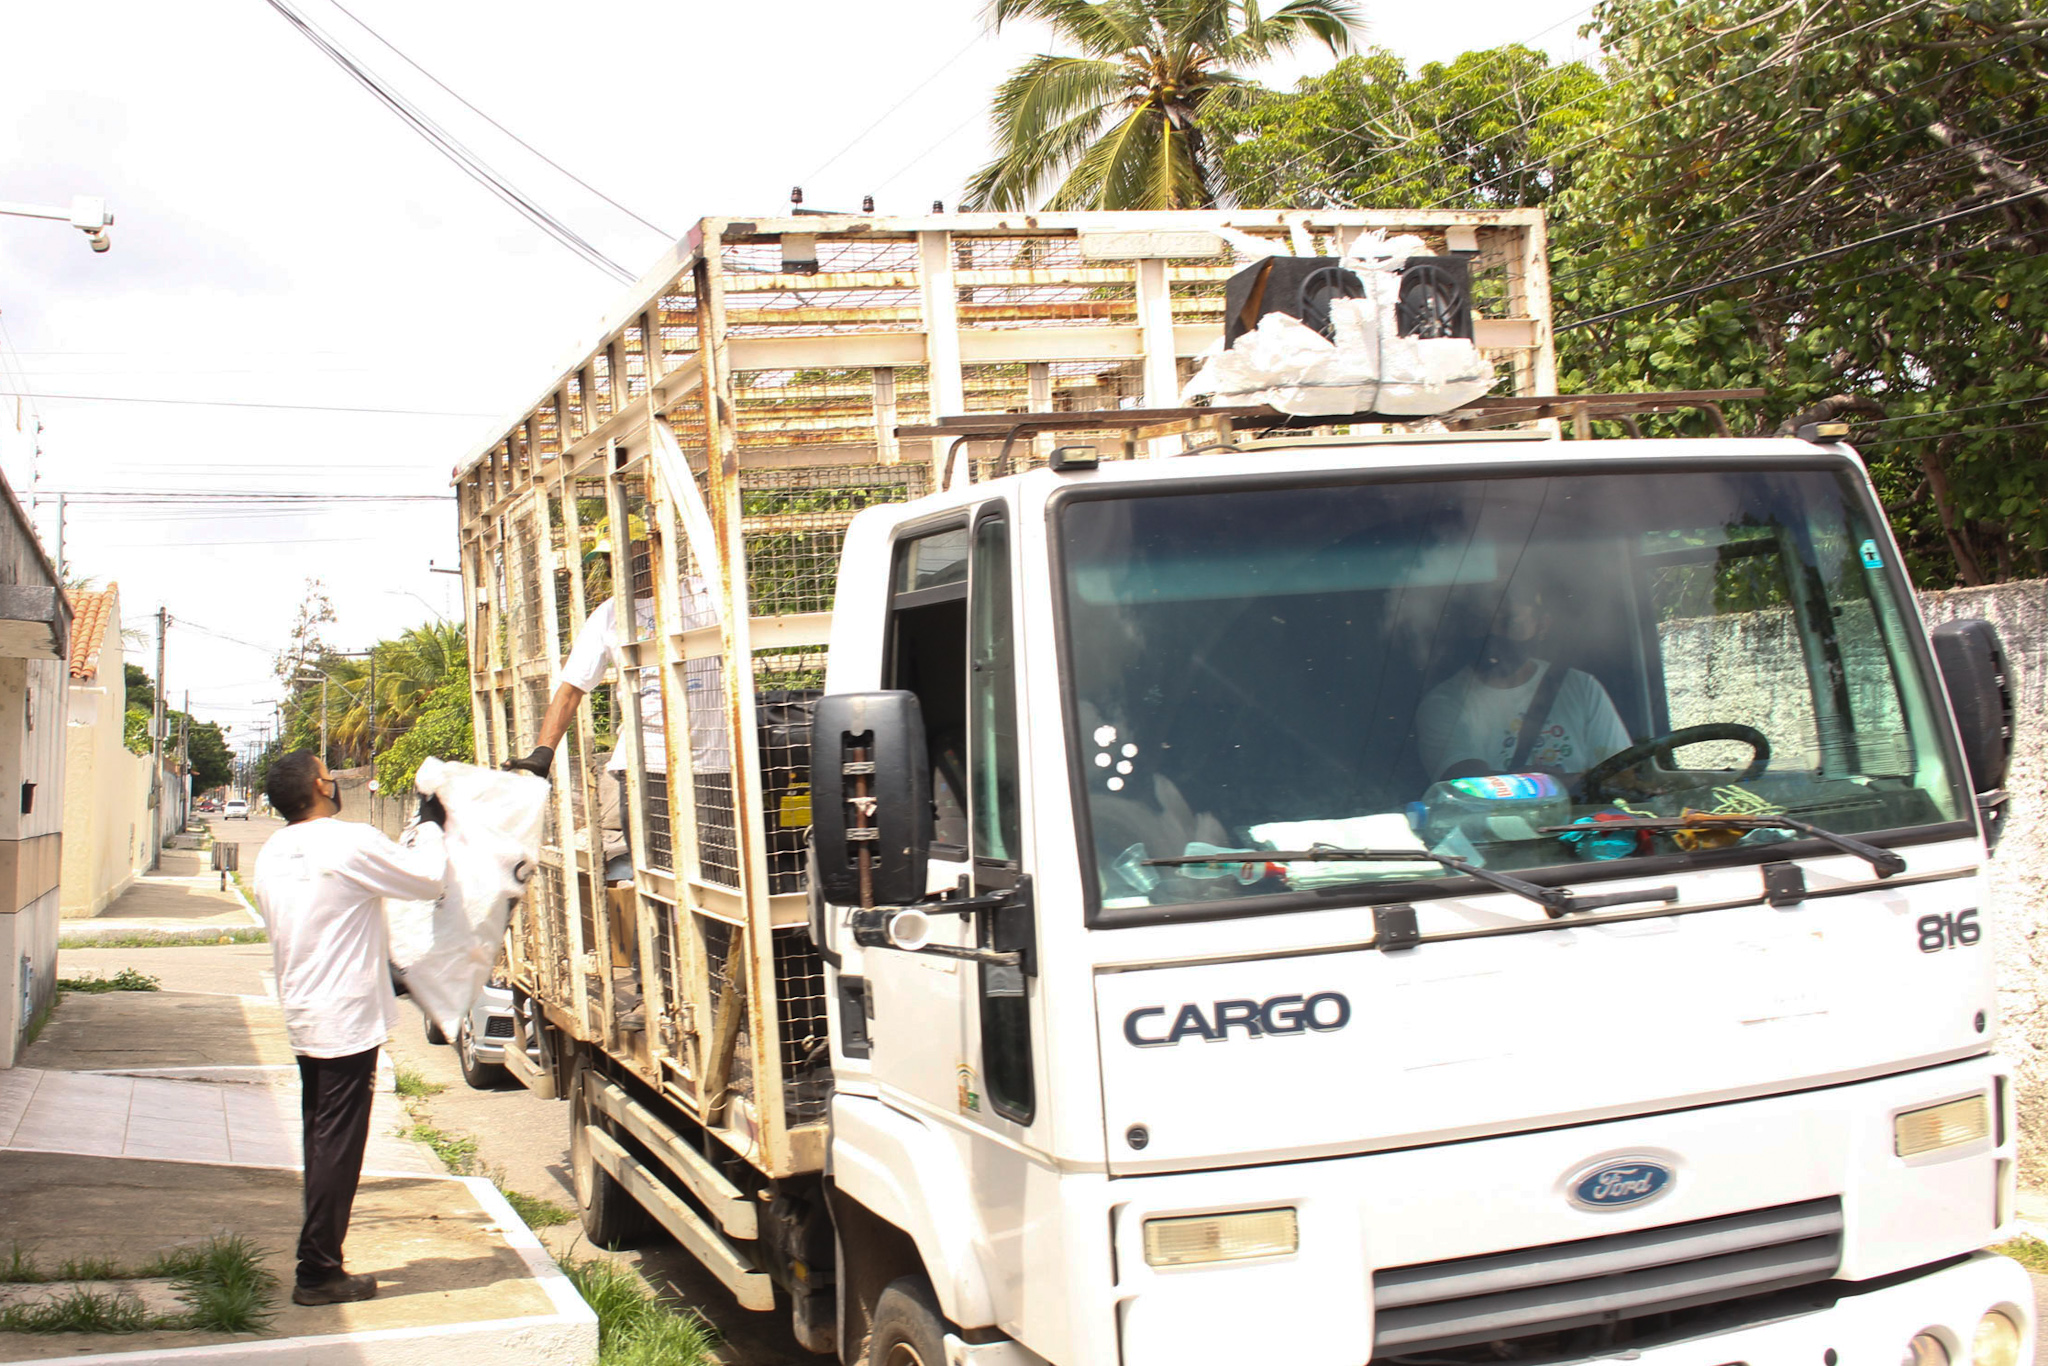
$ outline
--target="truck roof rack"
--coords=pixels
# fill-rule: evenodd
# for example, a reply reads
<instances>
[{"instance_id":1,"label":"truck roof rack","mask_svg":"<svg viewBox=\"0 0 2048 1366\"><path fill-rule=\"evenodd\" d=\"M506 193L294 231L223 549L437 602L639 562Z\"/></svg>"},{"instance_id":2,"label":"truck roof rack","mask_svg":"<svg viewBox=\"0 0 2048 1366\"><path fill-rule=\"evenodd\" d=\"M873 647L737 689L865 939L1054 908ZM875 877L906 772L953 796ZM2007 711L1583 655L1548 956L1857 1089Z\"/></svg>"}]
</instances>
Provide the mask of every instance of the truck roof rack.
<instances>
[{"instance_id":1,"label":"truck roof rack","mask_svg":"<svg viewBox=\"0 0 2048 1366\"><path fill-rule=\"evenodd\" d=\"M1059 433L1119 433L1128 459L1139 441L1209 432L1216 440L1193 451L1233 445L1236 432L1302 432L1353 425L1434 422L1453 432L1472 432L1543 420L1571 420L1576 439L1589 439L1592 420L1615 420L1638 436L1636 416L1699 409L1709 414L1722 438L1734 435L1721 406L1725 402L1764 398L1765 389L1742 389L1482 397L1462 407L1424 418L1370 413L1303 416L1286 414L1267 406L1103 409L1061 412L988 412L946 417L931 425L904 425L894 429L898 439L951 439L940 483L949 486L957 452L970 441L1003 441L1002 450L993 463L998 472L1008 473L1011 452L1019 439Z\"/></svg>"}]
</instances>

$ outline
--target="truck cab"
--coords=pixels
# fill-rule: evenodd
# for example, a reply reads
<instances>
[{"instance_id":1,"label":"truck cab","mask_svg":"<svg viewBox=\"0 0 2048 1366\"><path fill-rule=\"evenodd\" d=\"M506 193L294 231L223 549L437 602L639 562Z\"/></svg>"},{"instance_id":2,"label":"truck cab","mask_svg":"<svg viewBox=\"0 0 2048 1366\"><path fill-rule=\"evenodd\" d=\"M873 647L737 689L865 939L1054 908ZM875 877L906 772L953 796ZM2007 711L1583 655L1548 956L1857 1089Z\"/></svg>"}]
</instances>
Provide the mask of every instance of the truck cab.
<instances>
[{"instance_id":1,"label":"truck cab","mask_svg":"<svg viewBox=\"0 0 2048 1366\"><path fill-rule=\"evenodd\" d=\"M1994 680L1958 666L1945 682L1862 463L1849 447L1798 440L1552 441L1414 438L1254 442L1168 460L1070 461L859 513L847 533L812 749L813 934L825 964L833 1086L826 1168L838 1231L842 1352L880 1362L1413 1364L1576 1361L2005 1363L2032 1359L2032 1290L2016 1264L1981 1252L2014 1217L2012 1071L1999 1057L1978 798L2002 782ZM1979 622L1942 650L1996 660Z\"/></svg>"}]
</instances>

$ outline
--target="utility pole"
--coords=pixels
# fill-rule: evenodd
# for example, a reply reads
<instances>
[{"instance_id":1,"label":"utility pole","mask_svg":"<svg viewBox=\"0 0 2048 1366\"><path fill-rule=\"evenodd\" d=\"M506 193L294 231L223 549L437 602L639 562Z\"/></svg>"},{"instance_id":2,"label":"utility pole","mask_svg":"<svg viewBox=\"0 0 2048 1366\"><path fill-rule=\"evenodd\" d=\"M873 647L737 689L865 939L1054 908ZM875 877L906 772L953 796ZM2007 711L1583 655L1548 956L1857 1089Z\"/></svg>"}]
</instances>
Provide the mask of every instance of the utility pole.
<instances>
[{"instance_id":1,"label":"utility pole","mask_svg":"<svg viewBox=\"0 0 2048 1366\"><path fill-rule=\"evenodd\" d=\"M323 671L321 679L320 724L320 742L319 751L322 763L326 763L328 758L328 679Z\"/></svg>"},{"instance_id":2,"label":"utility pole","mask_svg":"<svg viewBox=\"0 0 2048 1366\"><path fill-rule=\"evenodd\" d=\"M161 859L164 806L167 796L162 775L165 701L164 691L165 641L168 618L167 610L160 607L157 617L156 673L152 714L151 737L152 789L156 796L156 809L153 824L151 869L159 868Z\"/></svg>"},{"instance_id":3,"label":"utility pole","mask_svg":"<svg viewBox=\"0 0 2048 1366\"><path fill-rule=\"evenodd\" d=\"M373 651L370 655L368 674L367 715L368 750L369 762L374 774L377 746L375 678L375 657Z\"/></svg>"},{"instance_id":4,"label":"utility pole","mask_svg":"<svg viewBox=\"0 0 2048 1366\"><path fill-rule=\"evenodd\" d=\"M60 579L67 574L65 551L66 494L60 493L56 495L57 517L55 544L55 560Z\"/></svg>"},{"instance_id":5,"label":"utility pole","mask_svg":"<svg viewBox=\"0 0 2048 1366\"><path fill-rule=\"evenodd\" d=\"M181 830L189 817L190 807L191 768L189 758L190 705L188 689L184 694L185 708L181 711L179 741L179 767L180 779L179 790L180 824Z\"/></svg>"}]
</instances>

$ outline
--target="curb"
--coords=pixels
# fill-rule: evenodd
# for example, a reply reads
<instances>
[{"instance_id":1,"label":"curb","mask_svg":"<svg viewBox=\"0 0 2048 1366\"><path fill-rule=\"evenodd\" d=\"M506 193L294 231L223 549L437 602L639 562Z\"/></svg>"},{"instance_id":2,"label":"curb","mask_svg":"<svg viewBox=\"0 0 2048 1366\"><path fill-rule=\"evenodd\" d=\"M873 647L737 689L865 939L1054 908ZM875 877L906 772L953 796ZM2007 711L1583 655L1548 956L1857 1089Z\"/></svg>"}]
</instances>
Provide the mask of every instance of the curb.
<instances>
[{"instance_id":1,"label":"curb","mask_svg":"<svg viewBox=\"0 0 2048 1366\"><path fill-rule=\"evenodd\" d=\"M523 1366L586 1366L597 1358L598 1320L536 1237L488 1180L482 1178L393 1173L411 1179L456 1181L465 1185L553 1306L552 1314L175 1348L23 1359L18 1366L65 1362L80 1366L141 1366L145 1363L231 1362L241 1366L420 1366L424 1363L518 1362Z\"/></svg>"}]
</instances>

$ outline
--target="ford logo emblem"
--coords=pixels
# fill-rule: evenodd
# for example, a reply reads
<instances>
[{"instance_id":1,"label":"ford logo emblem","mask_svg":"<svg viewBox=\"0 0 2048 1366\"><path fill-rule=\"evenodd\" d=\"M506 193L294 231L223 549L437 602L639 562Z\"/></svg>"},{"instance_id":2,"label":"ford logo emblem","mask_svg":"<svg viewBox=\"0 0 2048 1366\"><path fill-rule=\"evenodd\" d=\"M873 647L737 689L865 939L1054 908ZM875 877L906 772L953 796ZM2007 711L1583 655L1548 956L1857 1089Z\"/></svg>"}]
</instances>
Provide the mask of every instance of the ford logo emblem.
<instances>
[{"instance_id":1,"label":"ford logo emblem","mask_svg":"<svg viewBox=\"0 0 2048 1366\"><path fill-rule=\"evenodd\" d=\"M1587 1209L1606 1210L1642 1204L1662 1196L1671 1186L1676 1175L1668 1165L1645 1157L1621 1157L1584 1167L1570 1178L1569 1197L1572 1204Z\"/></svg>"}]
</instances>

